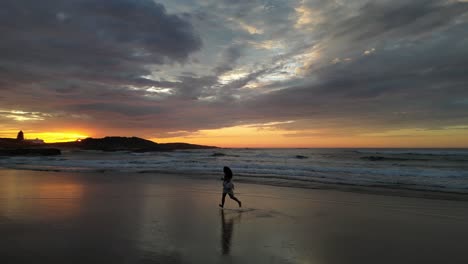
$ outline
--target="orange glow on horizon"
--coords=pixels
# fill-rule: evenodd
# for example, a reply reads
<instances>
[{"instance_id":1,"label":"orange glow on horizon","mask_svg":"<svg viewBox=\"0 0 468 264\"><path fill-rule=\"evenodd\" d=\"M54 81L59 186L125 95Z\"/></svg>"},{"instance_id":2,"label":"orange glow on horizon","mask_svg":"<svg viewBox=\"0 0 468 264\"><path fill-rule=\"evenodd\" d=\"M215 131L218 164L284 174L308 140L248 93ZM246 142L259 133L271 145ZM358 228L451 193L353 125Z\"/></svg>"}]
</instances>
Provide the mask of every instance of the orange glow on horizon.
<instances>
[{"instance_id":1,"label":"orange glow on horizon","mask_svg":"<svg viewBox=\"0 0 468 264\"><path fill-rule=\"evenodd\" d=\"M144 135L146 131L136 136L148 139L158 143L180 142L230 148L468 148L467 127L448 127L444 129L435 130L413 129L402 129L382 132L367 130L350 132L347 134L342 131L337 132L332 130L287 130L276 127L280 124L289 123L289 122L275 122L264 124L243 125L216 129L202 130L194 132L173 132L174 137L152 138ZM25 139L42 139L46 143L74 141L91 137L115 136L114 134L125 136L133 135L134 131L120 131L116 133L111 131L103 132L96 131L89 133L81 129L71 130L66 131L38 132L23 130ZM0 137L16 138L17 131L0 131Z\"/></svg>"},{"instance_id":2,"label":"orange glow on horizon","mask_svg":"<svg viewBox=\"0 0 468 264\"><path fill-rule=\"evenodd\" d=\"M24 133L24 138L28 140L38 139L42 139L45 143L66 142L75 141L81 139L89 137L89 134L85 132L72 131L56 132L30 132L26 130ZM9 131L9 132L1 136L3 137L16 138L18 131L13 132Z\"/></svg>"},{"instance_id":3,"label":"orange glow on horizon","mask_svg":"<svg viewBox=\"0 0 468 264\"><path fill-rule=\"evenodd\" d=\"M38 138L43 140L48 143L59 142L66 142L75 141L79 139L83 139L89 137L87 134L78 132L41 132L39 133L25 133L25 139L33 139Z\"/></svg>"},{"instance_id":4,"label":"orange glow on horizon","mask_svg":"<svg viewBox=\"0 0 468 264\"><path fill-rule=\"evenodd\" d=\"M456 128L452 129L428 131L414 129L398 130L379 133L362 133L355 135L338 135L328 134L324 131L299 131L283 130L271 127L234 126L225 128L209 130L201 130L185 136L162 138L150 138L157 143L181 142L230 148L343 148L464 148L468 147L468 137L465 131Z\"/></svg>"}]
</instances>

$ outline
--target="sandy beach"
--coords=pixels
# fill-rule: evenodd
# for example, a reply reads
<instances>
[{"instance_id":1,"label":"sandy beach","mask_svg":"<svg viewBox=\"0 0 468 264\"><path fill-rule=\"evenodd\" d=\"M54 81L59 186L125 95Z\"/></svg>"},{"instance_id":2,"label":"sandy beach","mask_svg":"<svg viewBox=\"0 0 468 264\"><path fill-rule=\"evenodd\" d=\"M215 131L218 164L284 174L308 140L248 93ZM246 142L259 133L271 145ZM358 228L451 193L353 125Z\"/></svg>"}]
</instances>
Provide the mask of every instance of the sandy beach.
<instances>
[{"instance_id":1,"label":"sandy beach","mask_svg":"<svg viewBox=\"0 0 468 264\"><path fill-rule=\"evenodd\" d=\"M466 246L468 242L468 202L461 201L400 197L393 195L377 195L345 191L304 189L243 183L236 183L236 195L243 201L243 209L238 209L234 201L228 199L224 210L218 209L221 187L219 179L194 179L184 176L155 174L76 173L0 170L0 263L7 263L466 263Z\"/></svg>"}]
</instances>

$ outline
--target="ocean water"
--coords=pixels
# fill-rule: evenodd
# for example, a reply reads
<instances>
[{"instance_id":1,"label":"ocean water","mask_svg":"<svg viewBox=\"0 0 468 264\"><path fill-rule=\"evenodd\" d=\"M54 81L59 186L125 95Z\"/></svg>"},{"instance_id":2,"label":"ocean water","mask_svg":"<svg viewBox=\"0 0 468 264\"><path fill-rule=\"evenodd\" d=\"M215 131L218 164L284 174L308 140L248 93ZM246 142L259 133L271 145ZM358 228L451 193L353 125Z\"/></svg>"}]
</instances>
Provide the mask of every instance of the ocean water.
<instances>
[{"instance_id":1,"label":"ocean water","mask_svg":"<svg viewBox=\"0 0 468 264\"><path fill-rule=\"evenodd\" d=\"M231 167L237 180L247 180L251 182L270 184L287 184L306 187L316 183L330 183L367 186L380 186L394 188L443 191L468 193L468 149L212 149L208 150L188 150L169 152L139 153L123 152L79 151L63 151L62 156L42 157L0 157L0 167L12 169L55 171L94 172L127 172L150 173L160 172L186 174L192 177L222 177L222 166Z\"/></svg>"}]
</instances>

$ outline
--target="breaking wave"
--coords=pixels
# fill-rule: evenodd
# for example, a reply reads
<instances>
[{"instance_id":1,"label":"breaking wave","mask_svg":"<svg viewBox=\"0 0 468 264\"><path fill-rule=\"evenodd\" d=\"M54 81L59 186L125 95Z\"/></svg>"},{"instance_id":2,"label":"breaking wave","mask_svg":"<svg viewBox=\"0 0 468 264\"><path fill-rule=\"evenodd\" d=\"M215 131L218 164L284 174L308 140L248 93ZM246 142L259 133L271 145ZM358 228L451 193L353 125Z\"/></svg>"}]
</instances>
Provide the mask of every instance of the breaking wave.
<instances>
[{"instance_id":1,"label":"breaking wave","mask_svg":"<svg viewBox=\"0 0 468 264\"><path fill-rule=\"evenodd\" d=\"M47 171L63 171L84 173L89 172L135 172L144 173L167 172L197 176L222 175L222 166L230 166L238 178L260 183L276 181L283 183L293 183L297 185L313 183L324 183L418 189L423 190L435 190L447 192L468 192L468 149L458 150L396 149L359 149L355 150L345 149L222 149L220 150L197 150L149 153L82 151L64 151L62 156L46 157L4 157L0 159L0 167L13 169Z\"/></svg>"}]
</instances>

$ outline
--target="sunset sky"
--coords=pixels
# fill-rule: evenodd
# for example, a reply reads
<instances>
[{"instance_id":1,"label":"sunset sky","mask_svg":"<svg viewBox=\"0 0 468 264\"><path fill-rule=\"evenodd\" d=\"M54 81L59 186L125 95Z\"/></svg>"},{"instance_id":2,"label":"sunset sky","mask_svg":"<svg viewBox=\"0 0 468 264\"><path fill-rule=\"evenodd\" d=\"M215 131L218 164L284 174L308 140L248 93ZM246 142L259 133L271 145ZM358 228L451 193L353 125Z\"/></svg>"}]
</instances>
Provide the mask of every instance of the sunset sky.
<instances>
[{"instance_id":1,"label":"sunset sky","mask_svg":"<svg viewBox=\"0 0 468 264\"><path fill-rule=\"evenodd\" d=\"M0 8L0 137L14 137L21 128L27 138L42 138L48 142L74 140L78 138L112 136L137 136L160 142L183 142L230 147L468 147L468 0L303 0L299 1L275 0L107 0L1 0Z\"/></svg>"}]
</instances>

